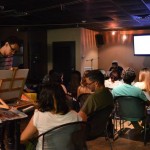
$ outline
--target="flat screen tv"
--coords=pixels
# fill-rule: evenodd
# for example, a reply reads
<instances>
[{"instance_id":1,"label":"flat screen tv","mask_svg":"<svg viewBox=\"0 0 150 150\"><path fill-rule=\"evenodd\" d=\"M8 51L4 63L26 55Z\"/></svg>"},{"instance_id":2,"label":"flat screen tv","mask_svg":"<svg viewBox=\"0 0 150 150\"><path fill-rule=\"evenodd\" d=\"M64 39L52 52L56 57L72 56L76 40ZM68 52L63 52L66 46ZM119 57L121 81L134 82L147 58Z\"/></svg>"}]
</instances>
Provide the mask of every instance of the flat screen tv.
<instances>
[{"instance_id":1,"label":"flat screen tv","mask_svg":"<svg viewBox=\"0 0 150 150\"><path fill-rule=\"evenodd\" d=\"M142 56L150 55L150 34L146 34L144 35L133 35L133 39L134 49L134 55L144 55Z\"/></svg>"}]
</instances>

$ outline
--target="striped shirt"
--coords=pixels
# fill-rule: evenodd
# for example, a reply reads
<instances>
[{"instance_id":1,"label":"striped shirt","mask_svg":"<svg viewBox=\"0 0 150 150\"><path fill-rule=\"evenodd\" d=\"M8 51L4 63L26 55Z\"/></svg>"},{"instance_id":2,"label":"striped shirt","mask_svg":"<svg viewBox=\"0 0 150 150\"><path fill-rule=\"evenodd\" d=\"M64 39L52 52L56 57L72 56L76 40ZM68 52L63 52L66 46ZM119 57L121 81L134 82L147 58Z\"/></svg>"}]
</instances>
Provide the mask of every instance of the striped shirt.
<instances>
[{"instance_id":1,"label":"striped shirt","mask_svg":"<svg viewBox=\"0 0 150 150\"><path fill-rule=\"evenodd\" d=\"M0 54L0 70L7 70L11 68L13 63L13 56L10 56L6 57Z\"/></svg>"}]
</instances>

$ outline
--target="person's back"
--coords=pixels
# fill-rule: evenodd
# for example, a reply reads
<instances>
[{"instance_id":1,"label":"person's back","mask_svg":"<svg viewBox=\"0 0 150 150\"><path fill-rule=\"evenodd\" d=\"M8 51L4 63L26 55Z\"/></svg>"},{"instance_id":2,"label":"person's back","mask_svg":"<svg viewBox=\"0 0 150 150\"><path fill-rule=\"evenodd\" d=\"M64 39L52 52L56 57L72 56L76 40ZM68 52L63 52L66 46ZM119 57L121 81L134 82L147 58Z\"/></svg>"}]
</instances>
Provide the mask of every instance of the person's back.
<instances>
[{"instance_id":1,"label":"person's back","mask_svg":"<svg viewBox=\"0 0 150 150\"><path fill-rule=\"evenodd\" d=\"M141 89L136 87L130 84L134 81L134 80L136 76L135 72L132 68L128 68L128 69L124 71L123 75L123 79L124 83L123 84L116 87L112 90L112 93L114 98L118 96L133 96L138 98L146 102L148 102L148 101L144 93ZM143 128L139 125L140 124L136 121L131 120L131 122L134 128L140 130L140 132ZM134 110L134 107L133 108Z\"/></svg>"},{"instance_id":2,"label":"person's back","mask_svg":"<svg viewBox=\"0 0 150 150\"><path fill-rule=\"evenodd\" d=\"M140 98L145 101L147 101L147 99L144 94L142 90L130 84L134 81L134 80L136 76L136 75L133 69L132 68L128 68L124 73L123 78L124 83L114 88L113 87L112 93L114 97L119 96L132 96Z\"/></svg>"},{"instance_id":3,"label":"person's back","mask_svg":"<svg viewBox=\"0 0 150 150\"><path fill-rule=\"evenodd\" d=\"M21 135L21 142L23 143L32 138L35 133L41 134L42 133L59 125L71 122L80 121L82 120L80 116L74 111L70 110L67 104L66 100L66 96L60 84L52 84L50 85L46 85L43 87L38 100L38 109L36 110L35 111L33 116L28 125ZM40 138L37 147L37 149L41 149L42 142Z\"/></svg>"},{"instance_id":4,"label":"person's back","mask_svg":"<svg viewBox=\"0 0 150 150\"><path fill-rule=\"evenodd\" d=\"M64 84L63 83L63 74L61 73L59 73L52 69L53 70L50 70L48 74L44 76L43 81L42 79L42 84L52 84L57 83L61 85L65 93L67 93L67 90Z\"/></svg>"},{"instance_id":5,"label":"person's back","mask_svg":"<svg viewBox=\"0 0 150 150\"><path fill-rule=\"evenodd\" d=\"M107 88L112 89L117 86L123 83L120 81L119 72L117 70L113 70L110 74L110 78L106 80L105 81L105 87L109 87Z\"/></svg>"},{"instance_id":6,"label":"person's back","mask_svg":"<svg viewBox=\"0 0 150 150\"><path fill-rule=\"evenodd\" d=\"M104 89L99 89L94 92L93 94L89 95L89 96L85 102L82 108L80 109L83 111L88 115L92 114L94 112L102 109L110 105L114 106L113 105L113 100L112 95L108 89L106 88L102 88Z\"/></svg>"}]
</instances>

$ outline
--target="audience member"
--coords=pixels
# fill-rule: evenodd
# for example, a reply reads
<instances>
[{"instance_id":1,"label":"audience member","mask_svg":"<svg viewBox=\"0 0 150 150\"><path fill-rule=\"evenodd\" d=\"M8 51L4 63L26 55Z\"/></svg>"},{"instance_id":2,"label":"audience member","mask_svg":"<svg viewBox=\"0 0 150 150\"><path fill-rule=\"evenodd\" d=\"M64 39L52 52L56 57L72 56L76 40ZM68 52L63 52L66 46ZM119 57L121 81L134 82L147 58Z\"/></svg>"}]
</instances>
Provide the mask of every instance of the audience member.
<instances>
[{"instance_id":1,"label":"audience member","mask_svg":"<svg viewBox=\"0 0 150 150\"><path fill-rule=\"evenodd\" d=\"M120 66L119 66L117 61L113 61L112 64L112 65L109 70L110 71L117 70L119 74L119 79L121 76L121 72L122 74L123 68Z\"/></svg>"},{"instance_id":2,"label":"audience member","mask_svg":"<svg viewBox=\"0 0 150 150\"><path fill-rule=\"evenodd\" d=\"M112 90L113 88L123 83L118 79L120 79L119 74L117 70L113 70L110 74L110 78L106 80L105 81L105 87L107 87Z\"/></svg>"},{"instance_id":3,"label":"audience member","mask_svg":"<svg viewBox=\"0 0 150 150\"><path fill-rule=\"evenodd\" d=\"M54 69L50 70L48 75L45 75L43 79L42 84L50 84L57 83L61 84L62 87L65 93L67 93L67 90L64 84L63 83L63 73L59 73L55 71L53 70Z\"/></svg>"},{"instance_id":4,"label":"audience member","mask_svg":"<svg viewBox=\"0 0 150 150\"><path fill-rule=\"evenodd\" d=\"M124 71L123 78L124 83L114 88L113 87L112 93L114 97L121 96L133 96L139 98L144 101L147 102L148 102L148 101L145 95L141 89L136 87L130 84L135 80L136 75L134 70L132 68L128 68L128 69ZM142 127L140 126L138 122L134 121L131 122L134 128L138 129L142 129Z\"/></svg>"},{"instance_id":5,"label":"audience member","mask_svg":"<svg viewBox=\"0 0 150 150\"><path fill-rule=\"evenodd\" d=\"M67 88L68 94L70 94L72 97L77 98L77 90L80 85L81 79L81 73L79 71L75 70L76 71L72 71L70 81Z\"/></svg>"},{"instance_id":6,"label":"audience member","mask_svg":"<svg viewBox=\"0 0 150 150\"><path fill-rule=\"evenodd\" d=\"M80 116L74 111L69 109L66 102L66 96L64 91L60 85L61 84L49 84L51 85L46 85L43 87L39 97L38 104L38 109L35 110L34 114L29 123L21 135L21 143L25 143L26 142L30 139L34 137L35 134L40 134L50 129L60 125L63 124L71 122L80 121L82 120ZM37 149L42 149L41 147L42 143L41 139L38 140Z\"/></svg>"},{"instance_id":7,"label":"audience member","mask_svg":"<svg viewBox=\"0 0 150 150\"><path fill-rule=\"evenodd\" d=\"M85 79L86 75L87 74L91 71L90 70L86 70L84 73L80 83L80 85L77 90L77 97L79 97L79 95L86 93L91 93L91 91L89 87L87 86L86 81L86 77Z\"/></svg>"},{"instance_id":8,"label":"audience member","mask_svg":"<svg viewBox=\"0 0 150 150\"><path fill-rule=\"evenodd\" d=\"M48 74L45 75L42 80L42 84L47 84L49 81L49 75L50 77L52 73L53 74L55 72L52 68L51 70L49 70Z\"/></svg>"},{"instance_id":9,"label":"audience member","mask_svg":"<svg viewBox=\"0 0 150 150\"><path fill-rule=\"evenodd\" d=\"M111 93L106 87L105 89L104 82L104 75L98 70L91 70L90 72L86 74L86 82L87 86L91 89L92 92L95 92L89 96L86 101L82 107L79 112L79 114L82 118L85 122L86 121L89 115L98 110L100 110L110 105L114 106L113 105L113 98Z\"/></svg>"},{"instance_id":10,"label":"audience member","mask_svg":"<svg viewBox=\"0 0 150 150\"><path fill-rule=\"evenodd\" d=\"M133 85L137 87L138 87L143 90L148 100L150 101L150 69L148 68L144 68L140 70L139 75L139 82L137 82Z\"/></svg>"}]
</instances>

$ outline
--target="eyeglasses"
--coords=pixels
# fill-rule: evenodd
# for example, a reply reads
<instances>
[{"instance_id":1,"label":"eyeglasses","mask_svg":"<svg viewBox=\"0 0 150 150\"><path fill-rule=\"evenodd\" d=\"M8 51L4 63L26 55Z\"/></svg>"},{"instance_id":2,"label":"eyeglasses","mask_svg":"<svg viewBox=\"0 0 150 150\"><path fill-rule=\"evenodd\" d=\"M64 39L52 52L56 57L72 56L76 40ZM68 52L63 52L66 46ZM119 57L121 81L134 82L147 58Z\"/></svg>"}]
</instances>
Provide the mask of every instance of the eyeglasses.
<instances>
[{"instance_id":1,"label":"eyeglasses","mask_svg":"<svg viewBox=\"0 0 150 150\"><path fill-rule=\"evenodd\" d=\"M14 48L9 44L11 50L13 54L17 51L18 51L18 50Z\"/></svg>"},{"instance_id":2,"label":"eyeglasses","mask_svg":"<svg viewBox=\"0 0 150 150\"><path fill-rule=\"evenodd\" d=\"M94 81L90 83L86 83L87 87L88 86L94 83L96 81Z\"/></svg>"}]
</instances>

